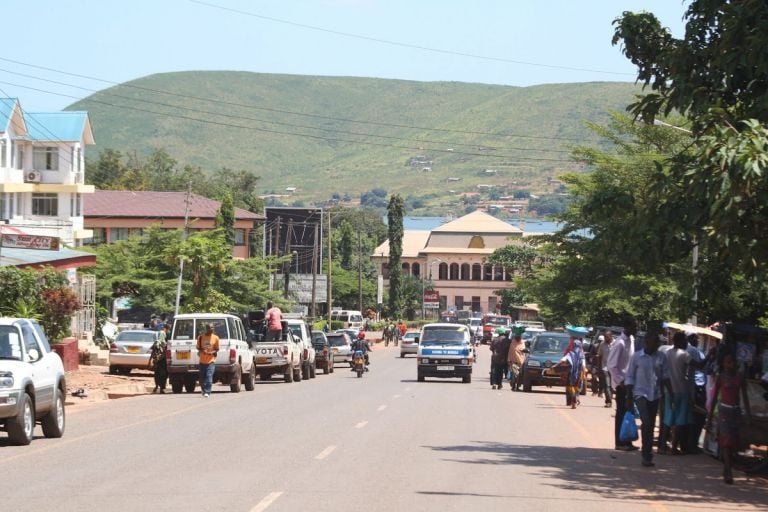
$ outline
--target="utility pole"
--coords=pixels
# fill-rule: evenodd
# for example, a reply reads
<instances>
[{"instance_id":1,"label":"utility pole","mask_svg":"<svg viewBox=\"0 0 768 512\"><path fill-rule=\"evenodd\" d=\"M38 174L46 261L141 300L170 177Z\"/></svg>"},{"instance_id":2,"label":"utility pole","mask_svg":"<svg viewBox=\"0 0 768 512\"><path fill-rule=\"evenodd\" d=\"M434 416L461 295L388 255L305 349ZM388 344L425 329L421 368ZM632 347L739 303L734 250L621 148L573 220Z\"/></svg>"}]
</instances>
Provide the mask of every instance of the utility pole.
<instances>
[{"instance_id":1,"label":"utility pole","mask_svg":"<svg viewBox=\"0 0 768 512\"><path fill-rule=\"evenodd\" d=\"M319 224L315 224L315 230L313 243L312 264L312 281L311 304L311 316L314 322L316 318L316 286L317 266L318 242L319 228Z\"/></svg>"},{"instance_id":2,"label":"utility pole","mask_svg":"<svg viewBox=\"0 0 768 512\"><path fill-rule=\"evenodd\" d=\"M362 231L358 230L358 311L363 312L363 304L362 281L362 249L361 232Z\"/></svg>"},{"instance_id":3,"label":"utility pole","mask_svg":"<svg viewBox=\"0 0 768 512\"><path fill-rule=\"evenodd\" d=\"M178 315L180 304L180 298L182 285L184 265L184 257L180 255L180 264L179 273L177 281L177 286L176 295L174 316ZM184 228L182 234L182 242L186 240L187 237L189 209L191 192L191 182L188 183L185 201Z\"/></svg>"},{"instance_id":4,"label":"utility pole","mask_svg":"<svg viewBox=\"0 0 768 512\"><path fill-rule=\"evenodd\" d=\"M332 298L332 269L331 246L332 233L331 230L331 212L328 210L328 234L327 277L326 281L327 285L327 294L326 298L327 304L327 320L329 328L331 324Z\"/></svg>"}]
</instances>

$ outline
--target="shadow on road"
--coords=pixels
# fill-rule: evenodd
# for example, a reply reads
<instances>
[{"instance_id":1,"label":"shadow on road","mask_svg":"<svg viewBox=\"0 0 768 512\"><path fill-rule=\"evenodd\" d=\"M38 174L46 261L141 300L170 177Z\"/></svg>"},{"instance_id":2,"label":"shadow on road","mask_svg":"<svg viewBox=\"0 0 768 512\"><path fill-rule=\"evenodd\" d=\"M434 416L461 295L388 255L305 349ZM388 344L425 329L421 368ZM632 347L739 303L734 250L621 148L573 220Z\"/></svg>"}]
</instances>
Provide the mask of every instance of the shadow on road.
<instances>
[{"instance_id":1,"label":"shadow on road","mask_svg":"<svg viewBox=\"0 0 768 512\"><path fill-rule=\"evenodd\" d=\"M625 453L612 450L575 447L538 446L483 442L478 441L463 445L447 446L423 446L428 449L449 454L456 454L456 458L444 458L446 462L465 464L515 465L531 468L533 473L551 481L551 485L561 490L575 490L591 492L604 498L614 500L646 502L652 500L659 502L685 502L692 506L705 506L709 504L754 505L768 502L768 490L761 479L747 481L742 473L736 473L737 483L733 486L725 485L722 480L720 463L706 455L668 456L655 456L657 466L652 469L641 467L639 453Z\"/></svg>"}]
</instances>

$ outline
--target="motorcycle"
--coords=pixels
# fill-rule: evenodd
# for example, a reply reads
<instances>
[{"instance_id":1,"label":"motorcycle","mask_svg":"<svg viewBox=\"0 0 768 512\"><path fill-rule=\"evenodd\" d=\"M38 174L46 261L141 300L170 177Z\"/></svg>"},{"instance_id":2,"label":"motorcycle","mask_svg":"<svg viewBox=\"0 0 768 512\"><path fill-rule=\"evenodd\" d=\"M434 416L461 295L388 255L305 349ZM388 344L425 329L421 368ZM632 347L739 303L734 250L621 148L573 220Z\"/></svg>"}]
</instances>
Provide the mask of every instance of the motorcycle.
<instances>
[{"instance_id":1,"label":"motorcycle","mask_svg":"<svg viewBox=\"0 0 768 512\"><path fill-rule=\"evenodd\" d=\"M361 378L363 373L366 371L365 364L365 356L362 350L358 350L354 352L353 359L353 368L356 373L358 378Z\"/></svg>"}]
</instances>

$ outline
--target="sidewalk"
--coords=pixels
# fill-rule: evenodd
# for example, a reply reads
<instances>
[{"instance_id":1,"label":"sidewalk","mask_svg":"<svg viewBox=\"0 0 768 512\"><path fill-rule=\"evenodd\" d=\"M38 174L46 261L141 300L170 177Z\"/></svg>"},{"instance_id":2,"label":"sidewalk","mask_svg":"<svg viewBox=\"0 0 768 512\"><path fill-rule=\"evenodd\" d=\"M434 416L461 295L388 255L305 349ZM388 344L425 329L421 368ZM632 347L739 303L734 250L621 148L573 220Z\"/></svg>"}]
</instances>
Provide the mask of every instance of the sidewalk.
<instances>
[{"instance_id":1,"label":"sidewalk","mask_svg":"<svg viewBox=\"0 0 768 512\"><path fill-rule=\"evenodd\" d=\"M65 402L67 406L85 403L91 403L111 399L150 393L154 386L153 376L152 372L143 370L133 370L130 375L110 375L108 366L92 365L81 365L78 369L66 373L67 395ZM82 394L72 395L81 390Z\"/></svg>"}]
</instances>

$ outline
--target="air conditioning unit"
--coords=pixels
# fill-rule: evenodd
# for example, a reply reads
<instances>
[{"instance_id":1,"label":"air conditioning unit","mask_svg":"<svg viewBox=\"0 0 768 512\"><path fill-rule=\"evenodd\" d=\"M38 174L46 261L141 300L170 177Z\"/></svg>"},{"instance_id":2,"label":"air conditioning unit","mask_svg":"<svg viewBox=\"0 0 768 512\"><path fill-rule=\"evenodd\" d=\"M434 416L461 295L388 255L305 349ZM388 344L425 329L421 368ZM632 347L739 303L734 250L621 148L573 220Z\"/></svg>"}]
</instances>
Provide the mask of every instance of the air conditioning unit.
<instances>
[{"instance_id":1,"label":"air conditioning unit","mask_svg":"<svg viewBox=\"0 0 768 512\"><path fill-rule=\"evenodd\" d=\"M30 183L40 183L41 181L41 173L38 171L27 171L24 178L25 182Z\"/></svg>"}]
</instances>

